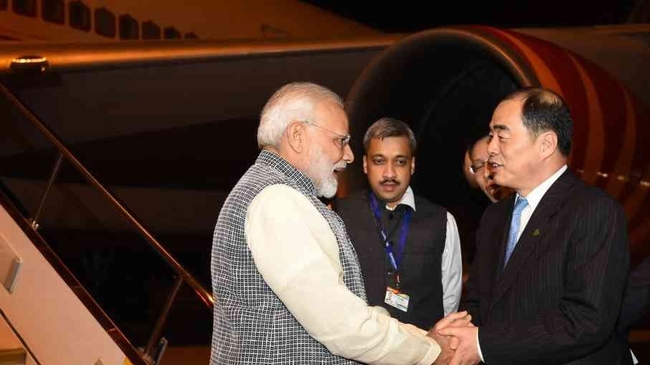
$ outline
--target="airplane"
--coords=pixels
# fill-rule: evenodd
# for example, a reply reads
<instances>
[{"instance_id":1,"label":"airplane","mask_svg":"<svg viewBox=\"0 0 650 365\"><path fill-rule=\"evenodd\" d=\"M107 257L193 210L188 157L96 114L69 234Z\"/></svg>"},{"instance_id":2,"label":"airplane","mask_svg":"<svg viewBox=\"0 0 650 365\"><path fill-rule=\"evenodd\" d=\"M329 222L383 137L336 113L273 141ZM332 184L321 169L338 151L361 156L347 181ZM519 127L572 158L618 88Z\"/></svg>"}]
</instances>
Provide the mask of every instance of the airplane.
<instances>
[{"instance_id":1,"label":"airplane","mask_svg":"<svg viewBox=\"0 0 650 365\"><path fill-rule=\"evenodd\" d=\"M36 16L4 37L29 40L0 42L0 104L2 131L0 154L0 278L5 288L0 290L0 343L11 342L10 350L22 347L24 363L109 364L172 363L175 353L199 352L204 364L211 328L211 304L209 262L212 228L225 195L257 155L255 131L262 104L276 88L288 81L309 80L328 86L345 98L355 155L361 156L361 134L371 122L386 114L409 122L419 140L418 171L412 183L424 196L449 208L463 230L485 206L476 203L462 169L462 156L469 140L485 132L492 110L501 96L517 87L532 85L549 87L564 96L571 106L576 126L570 165L585 181L603 188L622 203L628 216L632 255L636 261L648 254L650 166L647 146L650 73L645 65L650 59L650 26L635 24L569 28L528 28L506 29L480 25L443 26L411 34L382 34L362 29L362 34L331 37L289 37L284 25L276 27L271 37L256 39L203 39L203 31L175 25L197 35L168 41L154 40L120 41L117 30L112 41L91 39L93 31L83 31L83 41L72 30L31 33ZM339 197L365 185L360 162L351 165L340 183ZM50 32L72 37L71 41L42 42ZM0 16L11 16L9 7L0 2Z\"/></svg>"}]
</instances>

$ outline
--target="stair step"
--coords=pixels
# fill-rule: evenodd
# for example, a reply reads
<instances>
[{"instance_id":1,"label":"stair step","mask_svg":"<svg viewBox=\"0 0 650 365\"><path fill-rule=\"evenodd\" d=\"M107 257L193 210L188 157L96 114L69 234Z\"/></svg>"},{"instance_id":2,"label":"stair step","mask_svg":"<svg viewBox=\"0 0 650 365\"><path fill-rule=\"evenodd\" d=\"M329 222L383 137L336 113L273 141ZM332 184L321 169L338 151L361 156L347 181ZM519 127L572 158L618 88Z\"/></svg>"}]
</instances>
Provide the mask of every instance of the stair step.
<instances>
[{"instance_id":1,"label":"stair step","mask_svg":"<svg viewBox=\"0 0 650 365\"><path fill-rule=\"evenodd\" d=\"M210 355L210 346L182 346L178 347L167 347L160 362L160 365L204 365L209 363Z\"/></svg>"},{"instance_id":2,"label":"stair step","mask_svg":"<svg viewBox=\"0 0 650 365\"><path fill-rule=\"evenodd\" d=\"M0 349L0 365L26 365L26 359L27 358L25 349L21 348L14 348L12 349Z\"/></svg>"}]
</instances>

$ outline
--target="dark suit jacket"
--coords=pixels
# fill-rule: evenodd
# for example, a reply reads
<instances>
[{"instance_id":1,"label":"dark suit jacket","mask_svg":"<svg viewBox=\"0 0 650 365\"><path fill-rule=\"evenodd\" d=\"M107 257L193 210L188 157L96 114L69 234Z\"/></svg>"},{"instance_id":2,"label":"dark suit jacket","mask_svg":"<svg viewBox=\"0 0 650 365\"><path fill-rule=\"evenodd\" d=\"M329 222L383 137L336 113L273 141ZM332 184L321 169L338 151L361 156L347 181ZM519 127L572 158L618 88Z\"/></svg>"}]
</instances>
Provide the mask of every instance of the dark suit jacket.
<instances>
[{"instance_id":1,"label":"dark suit jacket","mask_svg":"<svg viewBox=\"0 0 650 365\"><path fill-rule=\"evenodd\" d=\"M479 327L479 342L486 364L622 364L628 355L626 347L614 330L630 261L625 216L619 204L601 190L583 183L571 171L565 171L543 197L525 228L506 268L502 270L505 248L514 201L514 195L487 208L477 233L477 250L467 286L467 294L461 306L472 314L474 323Z\"/></svg>"}]
</instances>

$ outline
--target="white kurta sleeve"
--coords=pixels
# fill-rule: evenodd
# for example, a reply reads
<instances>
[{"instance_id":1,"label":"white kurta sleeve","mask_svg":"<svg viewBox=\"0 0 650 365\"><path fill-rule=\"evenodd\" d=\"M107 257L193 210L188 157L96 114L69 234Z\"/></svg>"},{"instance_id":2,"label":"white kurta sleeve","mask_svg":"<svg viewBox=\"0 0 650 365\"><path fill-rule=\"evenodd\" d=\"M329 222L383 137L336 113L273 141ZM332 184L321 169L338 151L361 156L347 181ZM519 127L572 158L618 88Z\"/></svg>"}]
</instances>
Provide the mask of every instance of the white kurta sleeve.
<instances>
[{"instance_id":1,"label":"white kurta sleeve","mask_svg":"<svg viewBox=\"0 0 650 365\"><path fill-rule=\"evenodd\" d=\"M434 340L426 336L426 332L411 325L401 323L387 315L385 311L369 306L346 287L343 281L343 272L338 255L338 244L335 236L326 220L308 198L294 189L285 185L271 185L259 193L248 208L245 227L246 240L258 270L268 285L310 335L329 349L334 354L370 364L432 364L440 353L440 347Z\"/></svg>"}]
</instances>

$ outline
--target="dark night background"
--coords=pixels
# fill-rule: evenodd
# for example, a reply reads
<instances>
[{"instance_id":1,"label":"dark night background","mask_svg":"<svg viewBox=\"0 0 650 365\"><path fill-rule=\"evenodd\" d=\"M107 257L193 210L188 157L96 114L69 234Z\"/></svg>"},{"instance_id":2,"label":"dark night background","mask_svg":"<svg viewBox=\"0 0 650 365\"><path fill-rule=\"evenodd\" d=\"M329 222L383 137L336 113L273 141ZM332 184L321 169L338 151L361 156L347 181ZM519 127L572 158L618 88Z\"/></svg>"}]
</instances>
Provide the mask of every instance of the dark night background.
<instances>
[{"instance_id":1,"label":"dark night background","mask_svg":"<svg viewBox=\"0 0 650 365\"><path fill-rule=\"evenodd\" d=\"M417 31L439 26L458 24L479 24L506 27L543 27L597 25L626 23L630 13L637 3L641 5L642 1L632 0L607 1L603 0L585 1L550 0L541 2L514 0L470 2L464 1L418 1L380 2L329 0L303 0L303 1L377 29L392 33Z\"/></svg>"}]
</instances>

